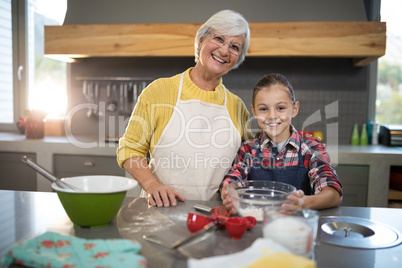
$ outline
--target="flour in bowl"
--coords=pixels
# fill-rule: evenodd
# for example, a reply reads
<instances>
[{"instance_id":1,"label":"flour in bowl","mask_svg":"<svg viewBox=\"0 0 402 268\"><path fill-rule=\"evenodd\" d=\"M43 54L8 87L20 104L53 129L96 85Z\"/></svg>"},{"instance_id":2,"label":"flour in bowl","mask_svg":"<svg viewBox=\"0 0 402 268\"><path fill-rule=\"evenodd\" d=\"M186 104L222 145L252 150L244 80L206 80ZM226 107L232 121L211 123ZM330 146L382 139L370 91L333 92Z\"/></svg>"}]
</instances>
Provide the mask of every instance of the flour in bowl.
<instances>
[{"instance_id":1,"label":"flour in bowl","mask_svg":"<svg viewBox=\"0 0 402 268\"><path fill-rule=\"evenodd\" d=\"M257 221L262 222L263 220L263 208L261 207L255 207L253 208L238 208L238 212L241 216L246 217L246 216L250 216L254 217Z\"/></svg>"}]
</instances>

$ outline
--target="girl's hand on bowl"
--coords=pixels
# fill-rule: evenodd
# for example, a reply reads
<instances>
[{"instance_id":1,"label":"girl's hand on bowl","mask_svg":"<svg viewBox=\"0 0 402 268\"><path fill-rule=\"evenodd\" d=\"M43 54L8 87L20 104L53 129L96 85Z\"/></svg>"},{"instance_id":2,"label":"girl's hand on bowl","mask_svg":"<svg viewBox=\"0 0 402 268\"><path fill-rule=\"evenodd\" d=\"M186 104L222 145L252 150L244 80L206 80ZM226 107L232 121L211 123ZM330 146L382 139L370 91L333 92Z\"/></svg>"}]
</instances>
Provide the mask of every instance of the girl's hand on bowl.
<instances>
[{"instance_id":1,"label":"girl's hand on bowl","mask_svg":"<svg viewBox=\"0 0 402 268\"><path fill-rule=\"evenodd\" d=\"M223 203L224 206L228 208L231 208L231 212L232 214L236 214L237 213L234 208L233 206L232 199L229 197L228 186L229 183L228 182L224 182L223 186L221 190L221 196Z\"/></svg>"},{"instance_id":2,"label":"girl's hand on bowl","mask_svg":"<svg viewBox=\"0 0 402 268\"><path fill-rule=\"evenodd\" d=\"M305 207L306 199L306 197L303 191L302 190L298 190L293 194L295 195L289 195L287 199L291 202L289 203L283 204L282 207L288 211L295 211L306 208Z\"/></svg>"}]
</instances>

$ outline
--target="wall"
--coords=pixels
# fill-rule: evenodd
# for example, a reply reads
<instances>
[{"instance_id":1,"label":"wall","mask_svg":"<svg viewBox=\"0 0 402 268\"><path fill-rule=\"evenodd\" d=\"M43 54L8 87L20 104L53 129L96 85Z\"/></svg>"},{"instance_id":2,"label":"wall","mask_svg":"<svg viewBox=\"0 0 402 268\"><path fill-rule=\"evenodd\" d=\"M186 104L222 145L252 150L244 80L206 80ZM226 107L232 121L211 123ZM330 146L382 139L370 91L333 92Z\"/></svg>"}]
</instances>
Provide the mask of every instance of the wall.
<instances>
[{"instance_id":1,"label":"wall","mask_svg":"<svg viewBox=\"0 0 402 268\"><path fill-rule=\"evenodd\" d=\"M149 0L145 1L137 0L104 0L100 2L97 0L68 0L68 8L64 24L82 24L153 23L203 23L214 13L223 9L230 9L238 11L250 22L272 22L295 21L362 21L366 20L365 4L363 0L304 0L300 1L290 0L218 0L205 0L201 1L187 0Z\"/></svg>"},{"instance_id":2,"label":"wall","mask_svg":"<svg viewBox=\"0 0 402 268\"><path fill-rule=\"evenodd\" d=\"M348 144L353 124L367 122L370 67L352 67L351 59L309 58L247 58L241 66L224 77L224 83L232 91L243 99L249 108L251 101L251 91L259 78L270 72L278 72L287 76L296 90L296 96L301 102L300 112L293 122L298 129L323 131L325 137L332 137L329 143ZM356 21L367 20L363 1L331 1L327 0L293 1L289 0L275 1L205 1L201 3L193 1L122 1L102 1L102 6L93 0L81 1L69 1L65 24L96 23L134 23L203 22L216 11L229 8L240 11L249 21L257 22L262 21ZM194 58L185 57L181 58L98 58L86 59L78 63L70 64L70 106L86 101L82 94L82 81L77 80L77 76L115 76L148 77L154 78L170 76L181 72L194 65ZM86 118L84 110L73 118L73 133L97 135L100 130L98 119ZM115 122L105 121L106 135L122 135L127 119L112 113L116 116ZM336 125L338 130L330 129ZM337 133L340 137L335 139Z\"/></svg>"}]
</instances>

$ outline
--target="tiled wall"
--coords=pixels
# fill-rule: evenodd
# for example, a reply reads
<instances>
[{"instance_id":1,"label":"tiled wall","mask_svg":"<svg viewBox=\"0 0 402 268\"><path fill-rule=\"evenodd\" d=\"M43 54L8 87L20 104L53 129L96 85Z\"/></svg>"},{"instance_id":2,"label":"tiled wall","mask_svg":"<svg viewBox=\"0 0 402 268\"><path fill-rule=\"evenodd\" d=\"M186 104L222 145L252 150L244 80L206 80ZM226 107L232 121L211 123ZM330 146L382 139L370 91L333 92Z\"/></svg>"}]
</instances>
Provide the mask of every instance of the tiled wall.
<instances>
[{"instance_id":1,"label":"tiled wall","mask_svg":"<svg viewBox=\"0 0 402 268\"><path fill-rule=\"evenodd\" d=\"M279 58L249 58L236 70L232 71L224 77L224 83L228 89L241 97L249 108L250 107L252 90L257 81L264 75L271 72L283 73L292 83L296 93L296 98L302 103L299 114L292 122L297 129L312 130L318 130L324 132L324 138L328 137L328 143L348 144L354 123L363 124L367 119L367 103L368 95L367 88L368 72L366 67L353 67L351 59ZM119 58L85 59L81 62L70 64L70 84L69 89L70 107L86 101L82 94L82 82L75 78L85 76L115 76L148 77L154 78L171 76L181 72L194 65L194 58L145 58ZM73 133L97 135L99 131L99 121L93 118L86 118L86 113L83 111L74 116L73 125ZM116 133L105 133L113 135L122 135L125 125L116 123ZM114 129L106 122L106 129ZM115 123L120 120L116 117Z\"/></svg>"}]
</instances>

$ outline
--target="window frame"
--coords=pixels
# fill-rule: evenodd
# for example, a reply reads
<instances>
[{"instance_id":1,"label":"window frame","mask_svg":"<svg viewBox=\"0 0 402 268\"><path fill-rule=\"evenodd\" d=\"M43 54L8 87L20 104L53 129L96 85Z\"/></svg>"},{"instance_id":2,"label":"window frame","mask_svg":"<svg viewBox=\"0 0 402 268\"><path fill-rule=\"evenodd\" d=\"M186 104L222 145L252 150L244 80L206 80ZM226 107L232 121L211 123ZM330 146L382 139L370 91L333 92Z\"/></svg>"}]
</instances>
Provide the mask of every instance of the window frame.
<instances>
[{"instance_id":1,"label":"window frame","mask_svg":"<svg viewBox=\"0 0 402 268\"><path fill-rule=\"evenodd\" d=\"M368 94L367 98L368 104L367 117L367 121L371 121L375 122L376 114L376 110L377 88L378 64L378 59L368 65L368 77L367 81L368 85ZM369 21L380 21L381 0L370 0L372 1L365 0L367 15Z\"/></svg>"},{"instance_id":2,"label":"window frame","mask_svg":"<svg viewBox=\"0 0 402 268\"><path fill-rule=\"evenodd\" d=\"M28 63L27 54L27 2L24 0L11 0L12 32L12 74L13 106L13 123L0 123L0 131L6 131L8 132L17 131L16 123L19 119L20 116L23 116L28 103L27 98L28 81L27 76L27 71Z\"/></svg>"}]
</instances>

